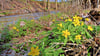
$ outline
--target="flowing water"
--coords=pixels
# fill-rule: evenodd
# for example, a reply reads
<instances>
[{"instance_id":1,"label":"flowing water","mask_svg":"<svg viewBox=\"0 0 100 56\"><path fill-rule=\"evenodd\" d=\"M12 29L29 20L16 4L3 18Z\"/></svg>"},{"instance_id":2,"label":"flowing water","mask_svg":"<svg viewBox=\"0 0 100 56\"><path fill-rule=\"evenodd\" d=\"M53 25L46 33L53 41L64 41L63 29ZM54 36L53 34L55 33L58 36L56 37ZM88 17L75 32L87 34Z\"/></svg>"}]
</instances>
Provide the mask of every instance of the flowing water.
<instances>
[{"instance_id":1,"label":"flowing water","mask_svg":"<svg viewBox=\"0 0 100 56\"><path fill-rule=\"evenodd\" d=\"M16 22L18 21L16 20L23 19L30 19L28 20L34 19L38 19L42 16L44 16L50 14L55 14L57 12L53 11L50 11L52 12L44 12L32 13L28 14L16 15L8 16L0 17L0 27L3 23L4 26L15 23Z\"/></svg>"}]
</instances>

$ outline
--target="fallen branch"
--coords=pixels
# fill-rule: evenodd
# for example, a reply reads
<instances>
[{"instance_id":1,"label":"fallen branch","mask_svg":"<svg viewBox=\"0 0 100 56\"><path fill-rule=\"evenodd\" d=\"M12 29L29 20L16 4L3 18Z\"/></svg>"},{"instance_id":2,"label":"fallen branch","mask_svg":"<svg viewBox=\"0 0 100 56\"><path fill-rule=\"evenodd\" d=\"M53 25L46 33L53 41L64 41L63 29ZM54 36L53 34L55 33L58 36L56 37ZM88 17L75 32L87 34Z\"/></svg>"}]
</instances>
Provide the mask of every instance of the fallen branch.
<instances>
[{"instance_id":1,"label":"fallen branch","mask_svg":"<svg viewBox=\"0 0 100 56\"><path fill-rule=\"evenodd\" d=\"M70 43L66 43L66 45L73 45L76 46L74 45L79 46L83 46L80 44ZM57 45L61 44L65 44L63 43L52 43Z\"/></svg>"},{"instance_id":2,"label":"fallen branch","mask_svg":"<svg viewBox=\"0 0 100 56\"><path fill-rule=\"evenodd\" d=\"M99 48L95 54L92 56L96 56L97 54L97 52L98 54L100 50L100 46Z\"/></svg>"}]
</instances>

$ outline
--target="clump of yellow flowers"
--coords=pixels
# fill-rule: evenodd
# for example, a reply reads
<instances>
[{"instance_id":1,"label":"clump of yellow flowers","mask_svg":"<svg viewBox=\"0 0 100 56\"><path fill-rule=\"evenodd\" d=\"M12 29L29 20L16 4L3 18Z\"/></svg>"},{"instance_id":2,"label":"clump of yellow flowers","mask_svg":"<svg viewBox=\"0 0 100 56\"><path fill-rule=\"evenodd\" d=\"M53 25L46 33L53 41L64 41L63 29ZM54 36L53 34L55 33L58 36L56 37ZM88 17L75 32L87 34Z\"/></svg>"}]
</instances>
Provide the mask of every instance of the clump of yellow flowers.
<instances>
[{"instance_id":1,"label":"clump of yellow flowers","mask_svg":"<svg viewBox=\"0 0 100 56\"><path fill-rule=\"evenodd\" d=\"M63 31L62 32L62 37L63 35L66 39L70 34L71 33L67 30Z\"/></svg>"},{"instance_id":2,"label":"clump of yellow flowers","mask_svg":"<svg viewBox=\"0 0 100 56\"><path fill-rule=\"evenodd\" d=\"M82 20L82 17L80 17L75 15L73 18L75 20Z\"/></svg>"},{"instance_id":3,"label":"clump of yellow flowers","mask_svg":"<svg viewBox=\"0 0 100 56\"><path fill-rule=\"evenodd\" d=\"M88 30L93 31L93 28L90 26L88 26Z\"/></svg>"},{"instance_id":4,"label":"clump of yellow flowers","mask_svg":"<svg viewBox=\"0 0 100 56\"><path fill-rule=\"evenodd\" d=\"M65 19L65 22L70 21L72 21L72 19L68 18L70 19Z\"/></svg>"},{"instance_id":5,"label":"clump of yellow flowers","mask_svg":"<svg viewBox=\"0 0 100 56\"><path fill-rule=\"evenodd\" d=\"M82 21L82 18L78 16L75 15L73 18L73 22L74 26L81 26L79 25L83 26L84 25L83 21L81 24L80 21L81 19Z\"/></svg>"},{"instance_id":6,"label":"clump of yellow flowers","mask_svg":"<svg viewBox=\"0 0 100 56\"><path fill-rule=\"evenodd\" d=\"M81 40L81 35L76 35L75 38L75 40Z\"/></svg>"},{"instance_id":7,"label":"clump of yellow flowers","mask_svg":"<svg viewBox=\"0 0 100 56\"><path fill-rule=\"evenodd\" d=\"M74 20L73 22L74 26L80 26L80 21L78 20Z\"/></svg>"},{"instance_id":8,"label":"clump of yellow flowers","mask_svg":"<svg viewBox=\"0 0 100 56\"><path fill-rule=\"evenodd\" d=\"M85 18L85 21L89 21L89 19L87 18Z\"/></svg>"},{"instance_id":9,"label":"clump of yellow flowers","mask_svg":"<svg viewBox=\"0 0 100 56\"><path fill-rule=\"evenodd\" d=\"M61 23L57 25L60 27L63 27L62 23Z\"/></svg>"},{"instance_id":10,"label":"clump of yellow flowers","mask_svg":"<svg viewBox=\"0 0 100 56\"><path fill-rule=\"evenodd\" d=\"M59 23L57 29L60 30L61 30L62 26L63 27L62 23Z\"/></svg>"},{"instance_id":11,"label":"clump of yellow flowers","mask_svg":"<svg viewBox=\"0 0 100 56\"><path fill-rule=\"evenodd\" d=\"M19 31L20 30L15 27L12 28L17 31L18 33Z\"/></svg>"},{"instance_id":12,"label":"clump of yellow flowers","mask_svg":"<svg viewBox=\"0 0 100 56\"><path fill-rule=\"evenodd\" d=\"M18 28L14 27L12 28L15 30Z\"/></svg>"},{"instance_id":13,"label":"clump of yellow flowers","mask_svg":"<svg viewBox=\"0 0 100 56\"><path fill-rule=\"evenodd\" d=\"M37 56L39 55L39 51L40 51L37 46L36 48L32 47L31 47L31 50L28 54L28 55Z\"/></svg>"},{"instance_id":14,"label":"clump of yellow flowers","mask_svg":"<svg viewBox=\"0 0 100 56\"><path fill-rule=\"evenodd\" d=\"M55 22L55 19L51 20L54 22Z\"/></svg>"},{"instance_id":15,"label":"clump of yellow flowers","mask_svg":"<svg viewBox=\"0 0 100 56\"><path fill-rule=\"evenodd\" d=\"M34 22L33 18L31 21L32 22Z\"/></svg>"},{"instance_id":16,"label":"clump of yellow flowers","mask_svg":"<svg viewBox=\"0 0 100 56\"><path fill-rule=\"evenodd\" d=\"M19 29L16 29L17 32L19 32Z\"/></svg>"},{"instance_id":17,"label":"clump of yellow flowers","mask_svg":"<svg viewBox=\"0 0 100 56\"><path fill-rule=\"evenodd\" d=\"M73 20L69 18L68 21L72 21Z\"/></svg>"},{"instance_id":18,"label":"clump of yellow flowers","mask_svg":"<svg viewBox=\"0 0 100 56\"><path fill-rule=\"evenodd\" d=\"M60 17L60 19L63 19L63 17Z\"/></svg>"}]
</instances>

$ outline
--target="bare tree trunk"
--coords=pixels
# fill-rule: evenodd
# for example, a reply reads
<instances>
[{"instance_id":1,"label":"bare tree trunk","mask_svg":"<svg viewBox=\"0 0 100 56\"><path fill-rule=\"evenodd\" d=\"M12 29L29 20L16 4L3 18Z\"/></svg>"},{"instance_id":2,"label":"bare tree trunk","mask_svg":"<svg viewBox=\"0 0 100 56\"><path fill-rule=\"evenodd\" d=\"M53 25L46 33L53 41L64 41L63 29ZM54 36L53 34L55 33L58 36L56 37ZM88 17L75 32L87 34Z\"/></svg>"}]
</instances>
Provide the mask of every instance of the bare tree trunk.
<instances>
[{"instance_id":1,"label":"bare tree trunk","mask_svg":"<svg viewBox=\"0 0 100 56\"><path fill-rule=\"evenodd\" d=\"M44 9L46 9L46 0L43 0L44 5Z\"/></svg>"},{"instance_id":2,"label":"bare tree trunk","mask_svg":"<svg viewBox=\"0 0 100 56\"><path fill-rule=\"evenodd\" d=\"M64 0L64 9L66 5L66 0Z\"/></svg>"},{"instance_id":3,"label":"bare tree trunk","mask_svg":"<svg viewBox=\"0 0 100 56\"><path fill-rule=\"evenodd\" d=\"M48 10L50 10L50 0L48 0Z\"/></svg>"},{"instance_id":4,"label":"bare tree trunk","mask_svg":"<svg viewBox=\"0 0 100 56\"><path fill-rule=\"evenodd\" d=\"M87 8L87 0L84 0L85 8L86 10Z\"/></svg>"},{"instance_id":5,"label":"bare tree trunk","mask_svg":"<svg viewBox=\"0 0 100 56\"><path fill-rule=\"evenodd\" d=\"M63 0L61 0L61 6L63 9Z\"/></svg>"},{"instance_id":6,"label":"bare tree trunk","mask_svg":"<svg viewBox=\"0 0 100 56\"><path fill-rule=\"evenodd\" d=\"M55 0L56 8L56 12L57 10L57 0Z\"/></svg>"},{"instance_id":7,"label":"bare tree trunk","mask_svg":"<svg viewBox=\"0 0 100 56\"><path fill-rule=\"evenodd\" d=\"M91 9L91 4L90 0L87 0L87 8L90 9Z\"/></svg>"},{"instance_id":8,"label":"bare tree trunk","mask_svg":"<svg viewBox=\"0 0 100 56\"><path fill-rule=\"evenodd\" d=\"M79 0L77 1L78 3L79 6Z\"/></svg>"},{"instance_id":9,"label":"bare tree trunk","mask_svg":"<svg viewBox=\"0 0 100 56\"><path fill-rule=\"evenodd\" d=\"M97 8L99 8L99 0L97 2Z\"/></svg>"},{"instance_id":10,"label":"bare tree trunk","mask_svg":"<svg viewBox=\"0 0 100 56\"><path fill-rule=\"evenodd\" d=\"M62 12L64 8L64 4L63 1L65 0L61 0L61 10Z\"/></svg>"},{"instance_id":11,"label":"bare tree trunk","mask_svg":"<svg viewBox=\"0 0 100 56\"><path fill-rule=\"evenodd\" d=\"M1 3L1 10L4 10L4 5L3 1L0 1Z\"/></svg>"},{"instance_id":12,"label":"bare tree trunk","mask_svg":"<svg viewBox=\"0 0 100 56\"><path fill-rule=\"evenodd\" d=\"M80 5L83 6L82 4L83 0L80 0Z\"/></svg>"}]
</instances>

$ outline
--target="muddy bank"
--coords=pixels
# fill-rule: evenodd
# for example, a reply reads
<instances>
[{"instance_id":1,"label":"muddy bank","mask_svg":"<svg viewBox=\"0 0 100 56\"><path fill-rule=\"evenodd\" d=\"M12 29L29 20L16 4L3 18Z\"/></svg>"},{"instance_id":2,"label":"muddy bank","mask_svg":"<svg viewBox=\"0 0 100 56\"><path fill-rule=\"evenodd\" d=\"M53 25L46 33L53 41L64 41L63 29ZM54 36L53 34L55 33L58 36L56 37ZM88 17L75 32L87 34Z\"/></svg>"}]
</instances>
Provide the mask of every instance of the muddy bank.
<instances>
[{"instance_id":1,"label":"muddy bank","mask_svg":"<svg viewBox=\"0 0 100 56\"><path fill-rule=\"evenodd\" d=\"M17 15L22 14L33 13L42 12L46 12L49 10L45 9L44 4L44 2L43 1L39 1L25 0L27 1L21 0L1 0L3 1L0 0L0 17L4 16ZM50 11L54 11L56 7L54 6L55 4L55 2L52 2L50 6ZM56 5L58 6L61 4ZM47 2L46 1L46 3L47 3Z\"/></svg>"},{"instance_id":2,"label":"muddy bank","mask_svg":"<svg viewBox=\"0 0 100 56\"><path fill-rule=\"evenodd\" d=\"M30 13L38 12L42 12L46 11L43 6L43 3L42 6L39 2L30 0L29 1L19 0L3 0L1 1L0 2L0 16L4 16L13 15L23 14Z\"/></svg>"}]
</instances>

